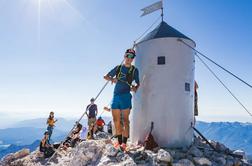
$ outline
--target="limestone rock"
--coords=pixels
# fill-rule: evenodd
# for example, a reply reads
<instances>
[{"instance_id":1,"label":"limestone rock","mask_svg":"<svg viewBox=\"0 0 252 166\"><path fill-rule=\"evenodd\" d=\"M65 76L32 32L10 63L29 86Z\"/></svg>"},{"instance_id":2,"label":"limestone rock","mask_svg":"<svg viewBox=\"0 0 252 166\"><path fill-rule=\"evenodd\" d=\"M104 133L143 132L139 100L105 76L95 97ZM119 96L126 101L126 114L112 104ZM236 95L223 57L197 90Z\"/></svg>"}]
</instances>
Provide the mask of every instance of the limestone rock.
<instances>
[{"instance_id":1,"label":"limestone rock","mask_svg":"<svg viewBox=\"0 0 252 166\"><path fill-rule=\"evenodd\" d=\"M202 157L203 155L203 154L197 147L193 146L192 146L189 151L188 153L194 156L195 157Z\"/></svg>"},{"instance_id":2,"label":"limestone rock","mask_svg":"<svg viewBox=\"0 0 252 166\"><path fill-rule=\"evenodd\" d=\"M165 151L164 149L160 149L158 152L157 159L159 160L157 161L164 162L168 163L173 161L173 159L169 152Z\"/></svg>"},{"instance_id":3,"label":"limestone rock","mask_svg":"<svg viewBox=\"0 0 252 166\"><path fill-rule=\"evenodd\" d=\"M23 149L15 153L11 153L7 155L4 157L3 156L2 163L6 164L6 165L15 160L21 159L22 158L30 154L30 150L28 149Z\"/></svg>"},{"instance_id":4,"label":"limestone rock","mask_svg":"<svg viewBox=\"0 0 252 166\"><path fill-rule=\"evenodd\" d=\"M193 159L196 164L200 166L212 166L212 163L213 162L209 161L209 159L202 157L203 158L199 157L194 157Z\"/></svg>"},{"instance_id":5,"label":"limestone rock","mask_svg":"<svg viewBox=\"0 0 252 166\"><path fill-rule=\"evenodd\" d=\"M182 166L231 166L237 165L246 166L250 166L245 159L240 160L239 158L232 154L228 155L226 152L232 153L225 146L217 142L211 141L212 145L219 148L219 151L214 151L203 139L195 138L194 142L189 149L187 147L181 148L172 148L160 149L157 151L144 150L143 146L140 145L128 144L131 149L129 153L118 152L113 146L111 140L105 138L109 138L109 134L101 132L96 134L97 140L90 140L84 141L78 144L73 148L68 148L65 150L59 150L57 154L52 159L49 165L58 166L92 166L119 166L123 165L128 166L133 166L137 165L144 166L151 166L156 165L161 166L165 165ZM0 166L44 166L48 159L44 159L37 150L29 154L29 150L23 150L16 153L13 153L6 156L0 162ZM234 151L233 154L245 155L242 151Z\"/></svg>"},{"instance_id":6,"label":"limestone rock","mask_svg":"<svg viewBox=\"0 0 252 166\"><path fill-rule=\"evenodd\" d=\"M193 162L187 159L182 159L180 160L176 163L173 164L173 166L194 166Z\"/></svg>"},{"instance_id":7,"label":"limestone rock","mask_svg":"<svg viewBox=\"0 0 252 166\"><path fill-rule=\"evenodd\" d=\"M225 158L221 157L217 157L215 160L215 162L219 165L225 165L226 163L226 162Z\"/></svg>"}]
</instances>

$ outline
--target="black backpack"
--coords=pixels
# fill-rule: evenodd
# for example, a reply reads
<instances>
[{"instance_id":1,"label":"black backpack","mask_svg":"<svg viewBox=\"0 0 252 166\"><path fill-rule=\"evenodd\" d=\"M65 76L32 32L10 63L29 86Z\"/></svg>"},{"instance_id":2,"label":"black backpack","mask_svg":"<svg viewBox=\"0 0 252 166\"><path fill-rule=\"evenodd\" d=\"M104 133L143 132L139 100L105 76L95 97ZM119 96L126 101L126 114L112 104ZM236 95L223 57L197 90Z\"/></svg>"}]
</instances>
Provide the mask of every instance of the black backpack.
<instances>
[{"instance_id":1,"label":"black backpack","mask_svg":"<svg viewBox=\"0 0 252 166\"><path fill-rule=\"evenodd\" d=\"M126 75L126 79L128 84L131 85L133 81L134 74L135 70L136 69L134 65L131 65L130 69L129 69L127 74ZM122 73L120 73L122 66L123 65L118 65L116 69L116 78L120 78L120 74Z\"/></svg>"}]
</instances>

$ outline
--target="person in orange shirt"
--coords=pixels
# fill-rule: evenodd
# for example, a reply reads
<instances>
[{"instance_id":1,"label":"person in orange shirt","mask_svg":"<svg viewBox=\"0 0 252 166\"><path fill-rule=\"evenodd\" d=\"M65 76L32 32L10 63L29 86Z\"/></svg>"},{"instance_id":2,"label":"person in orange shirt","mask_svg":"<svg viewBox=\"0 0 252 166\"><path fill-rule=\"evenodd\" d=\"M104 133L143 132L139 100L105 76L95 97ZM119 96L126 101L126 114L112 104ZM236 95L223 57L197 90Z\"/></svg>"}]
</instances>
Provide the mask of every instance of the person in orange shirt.
<instances>
[{"instance_id":1,"label":"person in orange shirt","mask_svg":"<svg viewBox=\"0 0 252 166\"><path fill-rule=\"evenodd\" d=\"M57 122L57 118L55 121L54 116L54 112L50 112L50 114L47 120L47 126L48 124L47 129L49 135L48 142L50 142L51 137L53 130L53 129L55 125L56 120Z\"/></svg>"},{"instance_id":2,"label":"person in orange shirt","mask_svg":"<svg viewBox=\"0 0 252 166\"><path fill-rule=\"evenodd\" d=\"M105 124L105 121L103 120L101 116L100 116L96 122L97 130L98 131L104 132L102 131L104 131L103 128Z\"/></svg>"}]
</instances>

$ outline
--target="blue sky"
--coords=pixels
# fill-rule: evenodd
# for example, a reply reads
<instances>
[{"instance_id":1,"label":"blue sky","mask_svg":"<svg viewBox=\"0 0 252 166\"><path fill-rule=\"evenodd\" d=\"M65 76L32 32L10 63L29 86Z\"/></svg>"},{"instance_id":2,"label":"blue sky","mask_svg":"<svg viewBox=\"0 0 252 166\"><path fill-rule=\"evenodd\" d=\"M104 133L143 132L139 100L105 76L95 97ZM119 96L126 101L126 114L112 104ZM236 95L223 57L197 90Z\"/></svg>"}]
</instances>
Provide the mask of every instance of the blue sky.
<instances>
[{"instance_id":1,"label":"blue sky","mask_svg":"<svg viewBox=\"0 0 252 166\"><path fill-rule=\"evenodd\" d=\"M133 41L146 30L161 13L157 12L141 18L140 9L157 1L153 0L138 1L134 0L121 1L115 0L105 1L89 0L0 0L0 124L0 128L5 126L9 123L19 120L41 117L46 117L52 109L57 116L69 118L79 117L88 103L90 98L96 95L105 82L102 77L109 70L121 61L125 49L132 46ZM164 20L170 25L194 40L197 45L197 49L252 84L252 69L251 65L252 57L252 10L251 12L252 2L248 0L241 1L237 0L190 0L164 0ZM199 101L200 115L198 119L208 121L235 121L252 122L251 118L222 87L197 59L196 64L196 79L199 84ZM210 65L213 69L230 88L250 111L252 111L252 104L250 100L252 96L252 90L214 66ZM97 102L101 111L103 106L109 104L112 94L113 86L109 85Z\"/></svg>"}]
</instances>

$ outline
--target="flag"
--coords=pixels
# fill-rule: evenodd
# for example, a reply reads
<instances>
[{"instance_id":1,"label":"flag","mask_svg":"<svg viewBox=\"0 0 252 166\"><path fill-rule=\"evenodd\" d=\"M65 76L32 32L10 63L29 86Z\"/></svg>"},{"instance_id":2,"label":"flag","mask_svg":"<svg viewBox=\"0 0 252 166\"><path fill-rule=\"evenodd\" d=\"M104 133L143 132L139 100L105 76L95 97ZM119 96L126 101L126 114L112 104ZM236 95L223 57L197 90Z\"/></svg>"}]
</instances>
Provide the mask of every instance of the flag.
<instances>
[{"instance_id":1,"label":"flag","mask_svg":"<svg viewBox=\"0 0 252 166\"><path fill-rule=\"evenodd\" d=\"M163 4L162 6L162 1L159 1L155 3L140 10L144 12L143 13L141 16L141 17L151 13L159 9L162 9Z\"/></svg>"}]
</instances>

